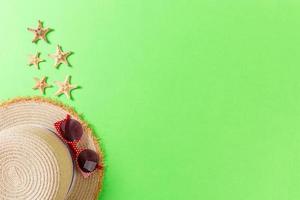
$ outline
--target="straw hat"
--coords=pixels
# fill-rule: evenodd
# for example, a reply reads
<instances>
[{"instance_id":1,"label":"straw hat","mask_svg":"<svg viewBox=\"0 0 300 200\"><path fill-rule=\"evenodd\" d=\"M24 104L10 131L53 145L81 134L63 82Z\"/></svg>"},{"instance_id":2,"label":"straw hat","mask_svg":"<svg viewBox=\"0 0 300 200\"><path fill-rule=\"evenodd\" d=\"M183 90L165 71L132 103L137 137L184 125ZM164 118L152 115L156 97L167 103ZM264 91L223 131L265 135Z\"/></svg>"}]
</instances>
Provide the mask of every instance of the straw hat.
<instances>
[{"instance_id":1,"label":"straw hat","mask_svg":"<svg viewBox=\"0 0 300 200\"><path fill-rule=\"evenodd\" d=\"M51 199L58 200L93 200L97 198L102 186L103 170L97 170L91 174L88 178L84 178L74 164L69 149L55 133L54 123L65 118L68 113L69 115L83 124L84 134L79 143L79 147L87 148L96 151L102 159L102 154L97 141L85 122L79 119L78 115L71 109L58 102L44 98L36 97L33 98L19 98L0 104L0 200L14 200L18 199L31 200Z\"/></svg>"}]
</instances>

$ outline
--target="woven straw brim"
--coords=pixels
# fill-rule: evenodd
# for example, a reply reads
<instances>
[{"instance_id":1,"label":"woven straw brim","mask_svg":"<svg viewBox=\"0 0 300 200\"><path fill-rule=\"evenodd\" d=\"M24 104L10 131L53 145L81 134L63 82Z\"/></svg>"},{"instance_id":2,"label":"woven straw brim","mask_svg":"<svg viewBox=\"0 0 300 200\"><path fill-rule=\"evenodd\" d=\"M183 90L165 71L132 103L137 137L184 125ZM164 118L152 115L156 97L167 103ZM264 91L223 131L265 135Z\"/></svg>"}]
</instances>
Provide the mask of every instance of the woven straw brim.
<instances>
[{"instance_id":1,"label":"woven straw brim","mask_svg":"<svg viewBox=\"0 0 300 200\"><path fill-rule=\"evenodd\" d=\"M0 131L14 127L23 125L28 126L39 126L49 130L55 133L54 124L55 122L65 118L68 113L75 119L81 122L84 128L84 134L79 143L79 148L88 148L98 152L101 158L103 158L103 154L99 146L98 141L93 134L91 129L88 127L87 123L82 120L73 109L58 102L47 98L37 97L30 97L26 98L17 98L0 104ZM69 200L96 200L102 187L103 170L97 170L89 178L84 178L76 168L74 173L74 178L71 190L70 190L66 199Z\"/></svg>"}]
</instances>

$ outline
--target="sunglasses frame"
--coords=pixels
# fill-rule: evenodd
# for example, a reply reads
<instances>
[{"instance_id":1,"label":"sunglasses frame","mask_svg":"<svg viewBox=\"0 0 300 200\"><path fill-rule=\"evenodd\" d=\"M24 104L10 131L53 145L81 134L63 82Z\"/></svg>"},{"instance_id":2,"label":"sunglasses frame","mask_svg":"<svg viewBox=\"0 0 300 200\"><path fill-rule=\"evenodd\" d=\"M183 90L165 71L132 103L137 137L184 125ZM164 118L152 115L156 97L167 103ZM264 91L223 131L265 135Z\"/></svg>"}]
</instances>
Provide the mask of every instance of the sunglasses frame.
<instances>
[{"instance_id":1,"label":"sunglasses frame","mask_svg":"<svg viewBox=\"0 0 300 200\"><path fill-rule=\"evenodd\" d=\"M86 178L93 174L97 169L102 171L103 167L100 163L100 158L99 156L99 161L94 171L90 172L84 172L80 167L78 162L78 158L81 152L88 149L89 148L78 148L78 144L80 141L82 137L82 135L78 140L70 141L66 140L63 136L61 129L61 124L71 119L71 116L68 114L65 119L58 121L54 123L54 126L56 130L56 134L62 141L68 145L72 152L71 152L73 160L76 162L76 165L79 170L85 179Z\"/></svg>"}]
</instances>

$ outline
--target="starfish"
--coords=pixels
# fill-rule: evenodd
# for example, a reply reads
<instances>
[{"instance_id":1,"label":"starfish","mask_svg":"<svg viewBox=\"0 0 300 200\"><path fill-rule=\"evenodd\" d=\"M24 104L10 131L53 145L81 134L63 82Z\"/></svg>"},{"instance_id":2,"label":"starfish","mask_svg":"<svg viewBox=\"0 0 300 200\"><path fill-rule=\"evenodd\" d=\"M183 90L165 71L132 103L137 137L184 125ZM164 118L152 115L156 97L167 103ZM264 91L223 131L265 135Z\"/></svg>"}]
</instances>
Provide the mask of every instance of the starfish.
<instances>
[{"instance_id":1,"label":"starfish","mask_svg":"<svg viewBox=\"0 0 300 200\"><path fill-rule=\"evenodd\" d=\"M68 52L63 52L60 45L57 45L57 48L55 53L54 54L50 54L48 55L49 57L54 59L55 60L54 67L56 67L56 68L61 64L63 63L70 66L70 65L67 59L68 56L72 54L71 53L70 51Z\"/></svg>"},{"instance_id":2,"label":"starfish","mask_svg":"<svg viewBox=\"0 0 300 200\"><path fill-rule=\"evenodd\" d=\"M72 92L70 91L79 87L76 85L71 85L70 82L70 76L66 76L65 81L63 82L57 81L55 82L59 88L57 92L54 94L57 96L59 96L63 94L69 99L71 98L70 92Z\"/></svg>"},{"instance_id":3,"label":"starfish","mask_svg":"<svg viewBox=\"0 0 300 200\"><path fill-rule=\"evenodd\" d=\"M35 90L39 89L42 94L45 94L45 89L49 87L51 87L51 85L48 85L46 81L47 81L47 77L43 76L41 80L35 77L34 80L36 81L36 85L32 88Z\"/></svg>"},{"instance_id":4,"label":"starfish","mask_svg":"<svg viewBox=\"0 0 300 200\"><path fill-rule=\"evenodd\" d=\"M47 42L48 42L48 41L46 37L47 33L52 29L48 28L45 28L44 30L42 22L39 19L38 23L38 27L35 29L31 28L27 28L27 30L34 33L35 35L33 40L31 41L34 43L35 43L39 40L42 39Z\"/></svg>"},{"instance_id":5,"label":"starfish","mask_svg":"<svg viewBox=\"0 0 300 200\"><path fill-rule=\"evenodd\" d=\"M39 58L40 53L38 52L34 55L30 55L29 58L29 66L34 65L38 70L39 68L39 63L44 61L43 59Z\"/></svg>"}]
</instances>

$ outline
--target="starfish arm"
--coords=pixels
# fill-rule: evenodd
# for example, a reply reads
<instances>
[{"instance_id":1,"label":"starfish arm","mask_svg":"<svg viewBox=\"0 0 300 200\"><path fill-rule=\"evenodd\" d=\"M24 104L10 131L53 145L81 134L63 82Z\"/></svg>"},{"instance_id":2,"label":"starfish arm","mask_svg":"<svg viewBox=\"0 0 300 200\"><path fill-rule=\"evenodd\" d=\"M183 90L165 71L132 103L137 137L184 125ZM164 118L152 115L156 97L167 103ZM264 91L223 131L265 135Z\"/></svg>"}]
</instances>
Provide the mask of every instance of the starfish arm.
<instances>
[{"instance_id":1,"label":"starfish arm","mask_svg":"<svg viewBox=\"0 0 300 200\"><path fill-rule=\"evenodd\" d=\"M62 53L61 46L59 45L58 44L56 50L57 54Z\"/></svg>"},{"instance_id":2,"label":"starfish arm","mask_svg":"<svg viewBox=\"0 0 300 200\"><path fill-rule=\"evenodd\" d=\"M70 99L70 91L65 91L64 93L67 98Z\"/></svg>"},{"instance_id":3,"label":"starfish arm","mask_svg":"<svg viewBox=\"0 0 300 200\"><path fill-rule=\"evenodd\" d=\"M35 35L34 39L32 41L34 44L36 42L40 39L38 35Z\"/></svg>"},{"instance_id":4,"label":"starfish arm","mask_svg":"<svg viewBox=\"0 0 300 200\"><path fill-rule=\"evenodd\" d=\"M78 87L78 85L72 85L70 86L71 90L79 88Z\"/></svg>"},{"instance_id":5,"label":"starfish arm","mask_svg":"<svg viewBox=\"0 0 300 200\"><path fill-rule=\"evenodd\" d=\"M39 63L34 63L34 66L37 68L35 69L39 69Z\"/></svg>"},{"instance_id":6,"label":"starfish arm","mask_svg":"<svg viewBox=\"0 0 300 200\"><path fill-rule=\"evenodd\" d=\"M38 22L38 28L42 28L43 26L42 27L42 23L39 19Z\"/></svg>"},{"instance_id":7,"label":"starfish arm","mask_svg":"<svg viewBox=\"0 0 300 200\"><path fill-rule=\"evenodd\" d=\"M48 84L46 82L45 84L45 88L50 88L52 86Z\"/></svg>"},{"instance_id":8,"label":"starfish arm","mask_svg":"<svg viewBox=\"0 0 300 200\"><path fill-rule=\"evenodd\" d=\"M64 52L64 56L66 57L70 56L72 52L68 51L70 52Z\"/></svg>"},{"instance_id":9,"label":"starfish arm","mask_svg":"<svg viewBox=\"0 0 300 200\"><path fill-rule=\"evenodd\" d=\"M69 84L70 80L71 76L70 78L70 75L67 75L65 79L64 84Z\"/></svg>"},{"instance_id":10,"label":"starfish arm","mask_svg":"<svg viewBox=\"0 0 300 200\"><path fill-rule=\"evenodd\" d=\"M43 35L45 35L50 31L52 30L50 28L46 28L45 30L44 28L44 32Z\"/></svg>"},{"instance_id":11,"label":"starfish arm","mask_svg":"<svg viewBox=\"0 0 300 200\"><path fill-rule=\"evenodd\" d=\"M63 92L60 88L55 94L57 96L61 96L59 95L63 94Z\"/></svg>"},{"instance_id":12,"label":"starfish arm","mask_svg":"<svg viewBox=\"0 0 300 200\"><path fill-rule=\"evenodd\" d=\"M48 54L49 57L54 59L55 57L56 59L56 54Z\"/></svg>"},{"instance_id":13,"label":"starfish arm","mask_svg":"<svg viewBox=\"0 0 300 200\"><path fill-rule=\"evenodd\" d=\"M61 87L65 84L59 81L55 81L54 83L58 86Z\"/></svg>"},{"instance_id":14,"label":"starfish arm","mask_svg":"<svg viewBox=\"0 0 300 200\"><path fill-rule=\"evenodd\" d=\"M55 54L48 54L48 58L49 57L53 59L54 59L54 65L53 66L57 68L60 63L58 62L57 55Z\"/></svg>"},{"instance_id":15,"label":"starfish arm","mask_svg":"<svg viewBox=\"0 0 300 200\"><path fill-rule=\"evenodd\" d=\"M54 67L56 67L57 68L61 63L57 58L54 65Z\"/></svg>"},{"instance_id":16,"label":"starfish arm","mask_svg":"<svg viewBox=\"0 0 300 200\"><path fill-rule=\"evenodd\" d=\"M66 59L62 61L64 64L70 66L70 62L69 64L68 59L67 61Z\"/></svg>"},{"instance_id":17,"label":"starfish arm","mask_svg":"<svg viewBox=\"0 0 300 200\"><path fill-rule=\"evenodd\" d=\"M69 66L70 66L70 64L67 58L69 57L67 56L69 56L73 53L71 52L65 52L64 55L64 63Z\"/></svg>"},{"instance_id":18,"label":"starfish arm","mask_svg":"<svg viewBox=\"0 0 300 200\"><path fill-rule=\"evenodd\" d=\"M45 29L44 29L42 34L41 37L47 42L49 42L46 36L47 34L50 30L49 28Z\"/></svg>"},{"instance_id":19,"label":"starfish arm","mask_svg":"<svg viewBox=\"0 0 300 200\"><path fill-rule=\"evenodd\" d=\"M27 28L27 30L31 32L35 32L35 29L31 28Z\"/></svg>"},{"instance_id":20,"label":"starfish arm","mask_svg":"<svg viewBox=\"0 0 300 200\"><path fill-rule=\"evenodd\" d=\"M44 41L48 43L49 42L45 34L41 36Z\"/></svg>"},{"instance_id":21,"label":"starfish arm","mask_svg":"<svg viewBox=\"0 0 300 200\"><path fill-rule=\"evenodd\" d=\"M33 57L34 56L30 55L28 61L28 65L32 65Z\"/></svg>"},{"instance_id":22,"label":"starfish arm","mask_svg":"<svg viewBox=\"0 0 300 200\"><path fill-rule=\"evenodd\" d=\"M38 88L40 89L41 94L45 94L45 88L43 87Z\"/></svg>"}]
</instances>

